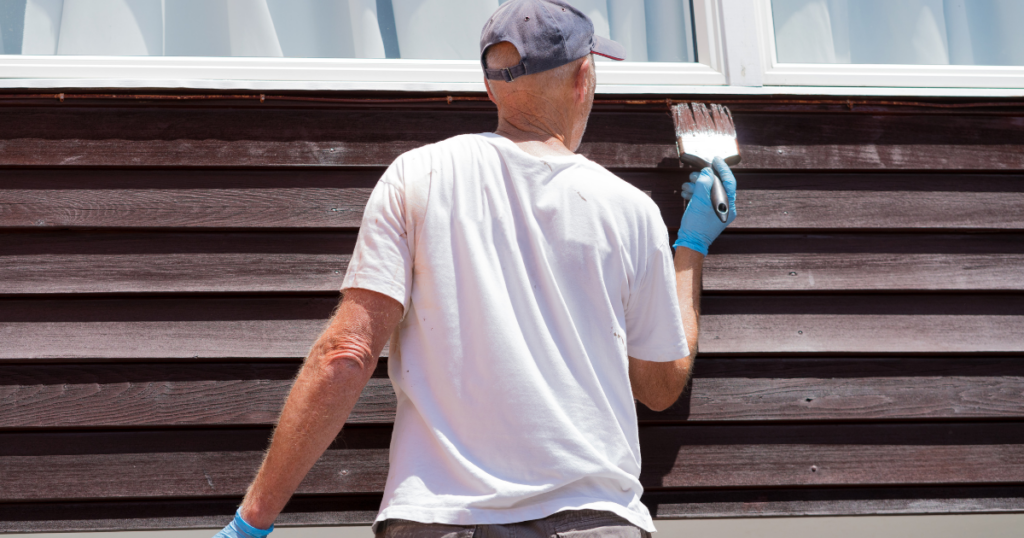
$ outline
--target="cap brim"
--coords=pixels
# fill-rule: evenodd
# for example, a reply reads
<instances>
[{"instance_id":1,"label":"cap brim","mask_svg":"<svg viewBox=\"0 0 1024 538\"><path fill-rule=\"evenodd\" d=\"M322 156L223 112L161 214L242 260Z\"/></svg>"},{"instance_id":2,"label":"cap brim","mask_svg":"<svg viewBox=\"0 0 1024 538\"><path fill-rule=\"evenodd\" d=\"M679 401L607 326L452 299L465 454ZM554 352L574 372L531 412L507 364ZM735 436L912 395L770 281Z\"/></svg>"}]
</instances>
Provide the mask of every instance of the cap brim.
<instances>
[{"instance_id":1,"label":"cap brim","mask_svg":"<svg viewBox=\"0 0 1024 538\"><path fill-rule=\"evenodd\" d=\"M592 53L609 58L613 60L621 61L626 59L626 50L622 45L612 40L596 35L593 36L594 45Z\"/></svg>"}]
</instances>

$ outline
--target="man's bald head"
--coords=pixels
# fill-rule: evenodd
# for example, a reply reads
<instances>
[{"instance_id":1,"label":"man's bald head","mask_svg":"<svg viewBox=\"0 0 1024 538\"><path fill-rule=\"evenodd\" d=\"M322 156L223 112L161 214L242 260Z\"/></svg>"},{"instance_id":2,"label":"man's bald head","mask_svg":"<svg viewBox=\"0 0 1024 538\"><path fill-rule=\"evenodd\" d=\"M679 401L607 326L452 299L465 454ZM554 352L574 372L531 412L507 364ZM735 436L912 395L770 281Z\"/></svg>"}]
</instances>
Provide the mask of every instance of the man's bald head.
<instances>
[{"instance_id":1,"label":"man's bald head","mask_svg":"<svg viewBox=\"0 0 1024 538\"><path fill-rule=\"evenodd\" d=\"M585 128L592 104L596 81L592 55L588 55L555 68L540 72L521 76L510 82L499 80L485 80L489 94L499 109L499 117L515 125L549 126L560 125L563 131L574 133L565 141L568 148L574 151ZM484 58L488 69L501 69L520 64L521 57L515 46L508 42L501 42L491 46L486 50Z\"/></svg>"}]
</instances>

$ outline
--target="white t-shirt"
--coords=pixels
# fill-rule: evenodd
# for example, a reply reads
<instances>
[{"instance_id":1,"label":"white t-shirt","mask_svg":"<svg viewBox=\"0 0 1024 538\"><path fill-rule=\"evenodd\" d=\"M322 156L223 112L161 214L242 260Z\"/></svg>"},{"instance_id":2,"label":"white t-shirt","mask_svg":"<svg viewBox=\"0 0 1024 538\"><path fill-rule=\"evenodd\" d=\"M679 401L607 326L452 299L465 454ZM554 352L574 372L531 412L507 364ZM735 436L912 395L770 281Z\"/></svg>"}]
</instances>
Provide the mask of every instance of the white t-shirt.
<instances>
[{"instance_id":1,"label":"white t-shirt","mask_svg":"<svg viewBox=\"0 0 1024 538\"><path fill-rule=\"evenodd\" d=\"M405 316L391 345L388 366L398 403L390 454L390 470L377 522L390 518L459 525L499 524L538 519L566 509L610 510L649 532L654 530L650 515L641 501L641 463L636 412L628 375L628 355L646 361L674 361L688 354L675 288L674 271L667 230L656 204L647 195L581 155L535 158L504 137L489 133L459 136L405 153L388 168L370 197L343 287L368 289L390 296L405 306Z\"/></svg>"}]
</instances>

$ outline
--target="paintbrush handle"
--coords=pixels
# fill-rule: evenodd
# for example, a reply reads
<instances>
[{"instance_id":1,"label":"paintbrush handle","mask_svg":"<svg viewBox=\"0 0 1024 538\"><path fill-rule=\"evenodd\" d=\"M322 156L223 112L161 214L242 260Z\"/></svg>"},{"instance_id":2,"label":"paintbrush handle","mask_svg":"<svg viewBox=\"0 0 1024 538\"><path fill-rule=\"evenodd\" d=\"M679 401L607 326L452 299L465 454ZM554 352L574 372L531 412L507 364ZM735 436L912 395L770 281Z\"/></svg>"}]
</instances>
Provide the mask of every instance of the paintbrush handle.
<instances>
[{"instance_id":1,"label":"paintbrush handle","mask_svg":"<svg viewBox=\"0 0 1024 538\"><path fill-rule=\"evenodd\" d=\"M730 208L727 194L725 190L724 185L718 173L711 164L701 158L694 155L684 153L680 155L680 160L684 163L699 169L711 168L714 179L710 194L712 208L722 223L728 222L730 214Z\"/></svg>"},{"instance_id":2,"label":"paintbrush handle","mask_svg":"<svg viewBox=\"0 0 1024 538\"><path fill-rule=\"evenodd\" d=\"M714 180L710 194L711 202L716 214L723 223L728 222L730 210L727 193L726 193L723 182L718 173L712 168L714 176Z\"/></svg>"}]
</instances>

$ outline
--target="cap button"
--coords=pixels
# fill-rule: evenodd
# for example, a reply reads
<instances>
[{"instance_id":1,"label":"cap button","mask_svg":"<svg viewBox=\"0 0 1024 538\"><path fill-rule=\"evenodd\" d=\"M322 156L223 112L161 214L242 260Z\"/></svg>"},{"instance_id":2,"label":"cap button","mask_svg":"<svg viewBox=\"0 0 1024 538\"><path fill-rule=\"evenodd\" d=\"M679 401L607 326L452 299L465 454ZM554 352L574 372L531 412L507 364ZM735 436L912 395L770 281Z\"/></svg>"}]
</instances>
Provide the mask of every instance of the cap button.
<instances>
[{"instance_id":1,"label":"cap button","mask_svg":"<svg viewBox=\"0 0 1024 538\"><path fill-rule=\"evenodd\" d=\"M524 18L526 19L524 20L529 21L529 17L528 16Z\"/></svg>"}]
</instances>

